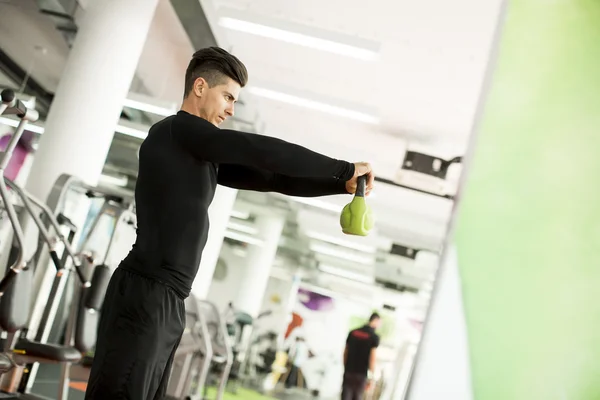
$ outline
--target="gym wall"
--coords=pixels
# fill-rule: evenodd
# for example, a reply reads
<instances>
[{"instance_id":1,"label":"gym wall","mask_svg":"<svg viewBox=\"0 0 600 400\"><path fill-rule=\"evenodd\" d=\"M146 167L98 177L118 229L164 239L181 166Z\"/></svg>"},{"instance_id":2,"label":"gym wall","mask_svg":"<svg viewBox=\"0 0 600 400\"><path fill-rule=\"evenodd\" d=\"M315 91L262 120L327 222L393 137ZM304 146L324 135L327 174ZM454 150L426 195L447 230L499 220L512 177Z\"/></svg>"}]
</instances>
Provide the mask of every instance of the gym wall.
<instances>
[{"instance_id":1,"label":"gym wall","mask_svg":"<svg viewBox=\"0 0 600 400\"><path fill-rule=\"evenodd\" d=\"M600 137L600 2L593 0L516 0L509 3L495 74L459 214L456 234L470 349L474 398L489 400L588 400L600 398L600 304L597 293L600 285L600 206L600 189L598 185Z\"/></svg>"},{"instance_id":2,"label":"gym wall","mask_svg":"<svg viewBox=\"0 0 600 400\"><path fill-rule=\"evenodd\" d=\"M435 294L432 298L427 318L427 325L418 348L418 361L412 374L409 388L405 399L403 382L405 371L398 369L396 373L398 384L391 400L437 400L441 399L474 400L471 384L471 369L469 362L468 340L465 319L456 247L453 243L446 249L435 284Z\"/></svg>"}]
</instances>

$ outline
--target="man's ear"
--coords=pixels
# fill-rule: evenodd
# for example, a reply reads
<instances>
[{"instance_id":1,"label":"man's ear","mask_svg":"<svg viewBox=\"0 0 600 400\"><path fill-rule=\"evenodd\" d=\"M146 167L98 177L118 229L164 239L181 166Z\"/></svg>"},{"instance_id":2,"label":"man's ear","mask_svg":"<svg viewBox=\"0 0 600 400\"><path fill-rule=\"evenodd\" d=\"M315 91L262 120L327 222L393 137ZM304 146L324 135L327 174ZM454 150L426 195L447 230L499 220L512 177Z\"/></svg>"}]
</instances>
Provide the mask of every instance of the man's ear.
<instances>
[{"instance_id":1,"label":"man's ear","mask_svg":"<svg viewBox=\"0 0 600 400\"><path fill-rule=\"evenodd\" d=\"M193 89L196 96L201 97L204 90L207 86L207 83L204 78L200 77L199 77L195 80L194 84Z\"/></svg>"}]
</instances>

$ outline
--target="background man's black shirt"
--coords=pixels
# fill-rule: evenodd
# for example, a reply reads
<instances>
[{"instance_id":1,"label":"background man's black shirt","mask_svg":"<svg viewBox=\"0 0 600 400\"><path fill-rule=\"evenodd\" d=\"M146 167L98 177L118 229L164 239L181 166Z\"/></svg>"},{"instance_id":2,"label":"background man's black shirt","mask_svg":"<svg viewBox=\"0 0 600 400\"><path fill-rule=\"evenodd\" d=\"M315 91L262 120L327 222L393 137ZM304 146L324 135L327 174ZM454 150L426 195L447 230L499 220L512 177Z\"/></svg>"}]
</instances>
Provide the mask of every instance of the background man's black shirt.
<instances>
[{"instance_id":1,"label":"background man's black shirt","mask_svg":"<svg viewBox=\"0 0 600 400\"><path fill-rule=\"evenodd\" d=\"M309 197L347 193L344 183L354 175L354 164L330 158L307 149L272 137L218 128L207 121L180 110L176 115L168 117L152 126L140 149L138 177L135 192L137 222L138 228L136 241L130 253L122 263L122 267L155 278L174 288L182 298L188 296L200 263L202 251L206 243L209 229L208 208L213 199L217 184L239 189L280 192L288 195Z\"/></svg>"},{"instance_id":2,"label":"background man's black shirt","mask_svg":"<svg viewBox=\"0 0 600 400\"><path fill-rule=\"evenodd\" d=\"M347 349L347 357L345 367L345 372L348 373L362 374L367 377L369 366L370 354L372 349L379 346L380 339L372 327L366 325L362 327L351 331L348 335L346 343Z\"/></svg>"}]
</instances>

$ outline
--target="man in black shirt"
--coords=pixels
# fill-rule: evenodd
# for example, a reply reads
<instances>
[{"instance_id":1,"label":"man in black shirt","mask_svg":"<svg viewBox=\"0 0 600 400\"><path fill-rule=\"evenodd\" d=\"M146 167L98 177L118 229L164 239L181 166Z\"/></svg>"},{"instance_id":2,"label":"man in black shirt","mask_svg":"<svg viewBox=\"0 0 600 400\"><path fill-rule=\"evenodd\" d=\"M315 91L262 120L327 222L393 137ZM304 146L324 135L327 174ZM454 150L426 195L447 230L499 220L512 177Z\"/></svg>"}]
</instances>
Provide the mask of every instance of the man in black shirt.
<instances>
[{"instance_id":1,"label":"man in black shirt","mask_svg":"<svg viewBox=\"0 0 600 400\"><path fill-rule=\"evenodd\" d=\"M276 138L219 128L220 124L234 114L234 106L248 77L246 68L237 58L222 49L213 47L200 50L194 54L186 71L184 100L180 111L152 126L140 149L138 177L135 192L138 229L136 242L128 255L114 272L107 290L100 321L94 359L86 393L86 400L154 400L164 398L174 353L185 326L184 299L189 296L209 231L208 211L217 184L234 188L309 197L355 193L357 176L368 175L367 194L372 189L374 177L369 163L351 163L331 158Z\"/></svg>"},{"instance_id":2,"label":"man in black shirt","mask_svg":"<svg viewBox=\"0 0 600 400\"><path fill-rule=\"evenodd\" d=\"M370 383L369 376L374 374L376 355L376 350L379 345L380 339L375 330L379 327L381 319L377 313L373 313L369 319L369 323L360 328L353 330L348 334L344 355L344 374L342 390L342 400L361 400L366 389Z\"/></svg>"}]
</instances>

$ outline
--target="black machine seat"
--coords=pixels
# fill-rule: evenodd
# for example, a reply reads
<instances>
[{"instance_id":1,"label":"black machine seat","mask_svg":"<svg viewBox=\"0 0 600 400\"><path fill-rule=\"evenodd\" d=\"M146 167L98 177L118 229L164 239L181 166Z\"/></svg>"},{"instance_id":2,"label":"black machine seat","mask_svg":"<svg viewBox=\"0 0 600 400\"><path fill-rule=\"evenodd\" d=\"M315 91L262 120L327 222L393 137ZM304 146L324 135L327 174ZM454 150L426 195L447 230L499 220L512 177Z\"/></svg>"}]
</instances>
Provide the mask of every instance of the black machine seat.
<instances>
[{"instance_id":1,"label":"black machine seat","mask_svg":"<svg viewBox=\"0 0 600 400\"><path fill-rule=\"evenodd\" d=\"M67 347L53 344L39 343L30 341L26 339L20 339L12 351L17 356L37 359L41 362L76 362L81 359L82 355L78 350L72 347Z\"/></svg>"}]
</instances>

